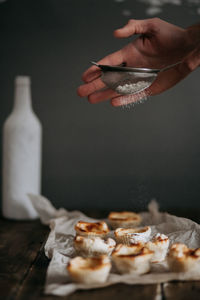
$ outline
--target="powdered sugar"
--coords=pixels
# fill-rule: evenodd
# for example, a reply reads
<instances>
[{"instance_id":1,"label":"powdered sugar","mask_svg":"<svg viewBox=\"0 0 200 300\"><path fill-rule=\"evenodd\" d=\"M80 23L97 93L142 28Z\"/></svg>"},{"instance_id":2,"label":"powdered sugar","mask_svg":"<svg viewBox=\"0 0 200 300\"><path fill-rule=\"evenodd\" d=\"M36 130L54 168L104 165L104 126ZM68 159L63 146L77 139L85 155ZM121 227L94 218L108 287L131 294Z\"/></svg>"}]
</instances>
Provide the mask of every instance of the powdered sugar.
<instances>
[{"instance_id":1,"label":"powdered sugar","mask_svg":"<svg viewBox=\"0 0 200 300\"><path fill-rule=\"evenodd\" d=\"M111 238L106 239L108 240L104 240L99 237L87 237L77 236L75 240L74 241L74 246L79 255L83 255L90 256L100 254L106 254L110 255L112 252L116 244L116 242Z\"/></svg>"},{"instance_id":2,"label":"powdered sugar","mask_svg":"<svg viewBox=\"0 0 200 300\"><path fill-rule=\"evenodd\" d=\"M116 93L123 94L134 94L143 90L150 86L152 84L148 81L139 81L136 83L132 83L128 84L128 83L126 84L117 86L115 90L118 92Z\"/></svg>"},{"instance_id":3,"label":"powdered sugar","mask_svg":"<svg viewBox=\"0 0 200 300\"><path fill-rule=\"evenodd\" d=\"M159 239L164 240L168 238L165 234L159 233L157 233L154 238L155 240L161 238Z\"/></svg>"}]
</instances>

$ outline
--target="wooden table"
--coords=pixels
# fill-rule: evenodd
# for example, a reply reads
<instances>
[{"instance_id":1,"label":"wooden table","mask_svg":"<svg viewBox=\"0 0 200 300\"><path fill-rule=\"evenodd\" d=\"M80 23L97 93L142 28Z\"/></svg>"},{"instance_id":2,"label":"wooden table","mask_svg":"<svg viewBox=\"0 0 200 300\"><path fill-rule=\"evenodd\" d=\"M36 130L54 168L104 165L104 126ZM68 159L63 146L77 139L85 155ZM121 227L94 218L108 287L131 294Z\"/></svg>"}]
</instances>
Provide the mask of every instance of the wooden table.
<instances>
[{"instance_id":1,"label":"wooden table","mask_svg":"<svg viewBox=\"0 0 200 300\"><path fill-rule=\"evenodd\" d=\"M140 285L132 285L119 284L101 289L90 290L86 291L78 291L67 297L57 297L49 295L43 295L43 290L46 271L49 262L44 253L43 248L49 232L48 227L41 225L39 221L23 222L17 222L0 219L0 299L21 299L28 300L35 299L39 300L52 299L87 300L107 300L113 299L117 300L121 299L126 300L133 299L152 300L150 299L159 300L196 300L200 299L200 282L196 281L190 282L172 282L168 283L142 286Z\"/></svg>"}]
</instances>

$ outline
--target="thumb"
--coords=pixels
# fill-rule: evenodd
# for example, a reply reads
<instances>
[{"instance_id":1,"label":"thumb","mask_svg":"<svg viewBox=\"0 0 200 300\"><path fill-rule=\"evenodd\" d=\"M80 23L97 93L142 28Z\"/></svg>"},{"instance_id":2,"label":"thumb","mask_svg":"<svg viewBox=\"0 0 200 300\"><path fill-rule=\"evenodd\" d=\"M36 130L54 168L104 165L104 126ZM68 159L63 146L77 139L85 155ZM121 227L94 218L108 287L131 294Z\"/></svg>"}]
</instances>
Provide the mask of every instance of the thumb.
<instances>
[{"instance_id":1,"label":"thumb","mask_svg":"<svg viewBox=\"0 0 200 300\"><path fill-rule=\"evenodd\" d=\"M155 29L154 19L138 20L130 19L127 24L123 27L114 31L114 36L117 38L126 38L131 36L135 34L143 34L152 33L156 30Z\"/></svg>"}]
</instances>

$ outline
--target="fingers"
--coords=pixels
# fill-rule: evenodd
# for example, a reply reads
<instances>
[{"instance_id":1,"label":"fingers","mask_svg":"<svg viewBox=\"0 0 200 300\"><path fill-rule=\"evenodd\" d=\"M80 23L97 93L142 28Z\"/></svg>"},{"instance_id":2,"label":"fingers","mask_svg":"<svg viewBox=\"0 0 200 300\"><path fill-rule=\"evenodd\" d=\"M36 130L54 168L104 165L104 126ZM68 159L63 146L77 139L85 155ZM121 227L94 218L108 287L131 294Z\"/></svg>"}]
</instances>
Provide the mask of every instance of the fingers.
<instances>
[{"instance_id":1,"label":"fingers","mask_svg":"<svg viewBox=\"0 0 200 300\"><path fill-rule=\"evenodd\" d=\"M95 66L92 66L84 72L82 76L82 80L86 83L88 83L100 77L101 73L101 71L99 67Z\"/></svg>"},{"instance_id":2,"label":"fingers","mask_svg":"<svg viewBox=\"0 0 200 300\"><path fill-rule=\"evenodd\" d=\"M155 30L155 20L157 19L149 19L145 20L129 20L128 24L123 27L123 28L119 29L114 32L115 37L119 38L123 38L128 37L134 34L143 34L148 32L149 33ZM123 50L119 50L107 56L98 62L99 64L118 65L119 65L124 61ZM100 69L96 66L92 66L84 72L82 76L82 80L87 83L98 78L99 77L101 73Z\"/></svg>"},{"instance_id":3,"label":"fingers","mask_svg":"<svg viewBox=\"0 0 200 300\"><path fill-rule=\"evenodd\" d=\"M110 89L105 89L105 90L94 93L89 96L88 99L90 103L95 104L112 98L115 97L119 96L119 94L118 94L112 90Z\"/></svg>"},{"instance_id":4,"label":"fingers","mask_svg":"<svg viewBox=\"0 0 200 300\"><path fill-rule=\"evenodd\" d=\"M123 27L114 31L114 36L118 38L126 38L131 36L135 34L144 34L153 32L155 30L155 26L154 25L156 21L156 19L137 20L132 20L134 19L130 20L129 21L124 27Z\"/></svg>"},{"instance_id":5,"label":"fingers","mask_svg":"<svg viewBox=\"0 0 200 300\"><path fill-rule=\"evenodd\" d=\"M99 77L98 79L96 79L89 83L81 85L77 90L77 92L80 97L84 97L88 96L93 93L99 90L104 88L105 86L105 85Z\"/></svg>"},{"instance_id":6,"label":"fingers","mask_svg":"<svg viewBox=\"0 0 200 300\"><path fill-rule=\"evenodd\" d=\"M123 55L122 50L119 50L105 57L101 60L97 63L99 64L112 65L118 65L122 63L123 61ZM99 77L101 73L101 71L98 67L94 66L92 66L84 72L82 76L82 80L87 83L92 81Z\"/></svg>"}]
</instances>

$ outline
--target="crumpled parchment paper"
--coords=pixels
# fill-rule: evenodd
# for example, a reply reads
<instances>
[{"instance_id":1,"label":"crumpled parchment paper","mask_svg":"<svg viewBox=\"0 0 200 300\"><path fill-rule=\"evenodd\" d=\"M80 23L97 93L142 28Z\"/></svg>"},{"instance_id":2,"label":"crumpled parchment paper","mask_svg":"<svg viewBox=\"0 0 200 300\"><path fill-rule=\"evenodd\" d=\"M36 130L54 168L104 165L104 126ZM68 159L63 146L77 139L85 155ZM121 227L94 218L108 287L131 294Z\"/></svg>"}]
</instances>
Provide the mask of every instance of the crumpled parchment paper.
<instances>
[{"instance_id":1,"label":"crumpled parchment paper","mask_svg":"<svg viewBox=\"0 0 200 300\"><path fill-rule=\"evenodd\" d=\"M44 290L45 294L49 294L61 296L68 295L78 289L90 289L103 287L118 283L135 284L152 284L170 281L173 280L200 280L200 272L175 273L169 271L166 262L153 264L150 273L142 275L134 275L125 274L123 275L111 272L106 283L102 284L91 285L79 284L71 282L66 267L70 257L74 255L73 243L73 239L75 235L74 225L80 220L87 221L98 221L88 217L79 211L74 211L70 212L62 208L57 210L53 207L49 200L42 196L38 195L28 194L34 207L38 213L43 224L49 225L51 230L45 245L45 254L51 260L47 270L46 281ZM200 225L188 219L179 217L158 211L157 203L154 201L148 205L148 212L142 212L141 214L143 221L142 225L150 225L152 230L152 235L158 232L166 234L170 240L170 244L177 242L185 243L188 247L195 248L200 247Z\"/></svg>"}]
</instances>

